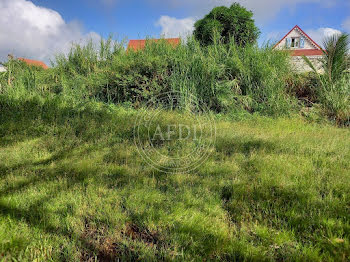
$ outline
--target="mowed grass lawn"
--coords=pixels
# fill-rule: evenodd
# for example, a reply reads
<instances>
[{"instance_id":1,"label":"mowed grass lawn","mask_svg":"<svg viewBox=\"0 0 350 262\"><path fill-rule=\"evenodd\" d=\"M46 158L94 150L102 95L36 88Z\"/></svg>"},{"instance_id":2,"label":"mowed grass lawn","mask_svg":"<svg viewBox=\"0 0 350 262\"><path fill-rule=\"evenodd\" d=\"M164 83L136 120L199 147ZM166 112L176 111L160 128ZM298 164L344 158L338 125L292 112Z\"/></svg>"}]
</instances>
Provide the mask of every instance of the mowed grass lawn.
<instances>
[{"instance_id":1,"label":"mowed grass lawn","mask_svg":"<svg viewBox=\"0 0 350 262\"><path fill-rule=\"evenodd\" d=\"M9 261L118 261L153 260L201 261L205 260L238 261L348 261L350 257L350 130L323 125L309 124L300 119L276 119L253 117L243 121L231 121L217 118L217 138L209 159L196 170L188 173L168 174L153 169L140 157L134 144L133 131L137 110L100 106L102 108L75 110L67 108L37 108L35 104L28 104L19 108L2 108L0 127L0 260ZM181 113L164 113L163 121L168 124L181 117ZM56 114L45 113L50 110Z\"/></svg>"}]
</instances>

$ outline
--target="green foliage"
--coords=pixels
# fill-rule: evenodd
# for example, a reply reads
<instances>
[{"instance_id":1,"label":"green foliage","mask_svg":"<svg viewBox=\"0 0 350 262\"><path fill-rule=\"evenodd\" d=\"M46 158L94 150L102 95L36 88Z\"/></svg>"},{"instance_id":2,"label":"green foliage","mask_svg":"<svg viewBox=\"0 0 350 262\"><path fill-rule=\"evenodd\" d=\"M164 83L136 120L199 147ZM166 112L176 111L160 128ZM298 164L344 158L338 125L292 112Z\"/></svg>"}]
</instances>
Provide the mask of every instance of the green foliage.
<instances>
[{"instance_id":1,"label":"green foliage","mask_svg":"<svg viewBox=\"0 0 350 262\"><path fill-rule=\"evenodd\" d=\"M216 112L245 111L269 115L288 115L296 109L296 99L286 93L285 89L288 76L288 58L286 54L274 50L270 47L259 48L255 46L249 46L245 47L237 46L233 40L224 46L218 39L212 46L202 47L195 39L189 39L188 43L173 47L164 41L156 42L148 41L145 49L137 52L131 51L125 52L122 44L109 40L101 42L100 46L96 47L91 43L85 46L75 45L67 56L59 55L52 69L39 71L26 67L28 73L35 77L29 78L20 72L12 74L12 83L24 90L30 88L33 92L37 91L42 95L55 95L63 97L68 101L78 104L91 99L111 103L128 103L136 107L144 105L150 98L162 93L172 91L181 92L183 100L179 102L185 104L192 95L197 98L201 104ZM6 83L6 78L1 82L4 87L3 92L11 92L11 88Z\"/></svg>"},{"instance_id":2,"label":"green foliage","mask_svg":"<svg viewBox=\"0 0 350 262\"><path fill-rule=\"evenodd\" d=\"M348 34L342 33L344 34L337 34L327 38L324 41L324 56L322 59L323 70L322 74L318 72L309 59L307 57L303 57L307 64L311 67L318 77L318 96L326 115L332 120L333 120L339 125L350 125L350 96L349 81L350 77L349 74L350 66L349 53L350 39Z\"/></svg>"},{"instance_id":3,"label":"green foliage","mask_svg":"<svg viewBox=\"0 0 350 262\"><path fill-rule=\"evenodd\" d=\"M320 98L326 115L337 124L341 126L350 126L350 76L346 75L339 80L334 83L335 84L328 85L320 91Z\"/></svg>"},{"instance_id":4,"label":"green foliage","mask_svg":"<svg viewBox=\"0 0 350 262\"><path fill-rule=\"evenodd\" d=\"M235 122L217 118L217 138L211 155L203 165L193 172L174 174L163 173L149 167L141 160L133 139L134 121L140 111L91 101L80 105L67 104L63 98L41 99L37 96L12 98L1 94L0 102L0 260L9 261L258 261L324 261L349 260L350 252L350 215L349 210L350 182L350 130L323 125L307 124L299 119L274 119L256 116ZM174 112L162 112L160 118L163 125L184 117ZM167 146L160 145L160 149L173 150ZM191 150L190 145L184 144L184 150Z\"/></svg>"},{"instance_id":5,"label":"green foliage","mask_svg":"<svg viewBox=\"0 0 350 262\"><path fill-rule=\"evenodd\" d=\"M337 34L334 35L325 39L324 43L325 51L324 53L325 57L323 61L323 68L325 72L325 76L328 82L332 84L341 79L348 69L349 69L350 63L348 55L349 53L350 39L348 34L342 34L339 35Z\"/></svg>"},{"instance_id":6,"label":"green foliage","mask_svg":"<svg viewBox=\"0 0 350 262\"><path fill-rule=\"evenodd\" d=\"M216 33L224 43L229 43L233 37L235 43L241 46L255 43L260 33L259 29L255 25L252 12L247 10L238 3L234 3L231 7L227 7L223 6L214 8L211 12L202 19L197 21L195 25L194 37L203 45L209 45L215 43Z\"/></svg>"},{"instance_id":7,"label":"green foliage","mask_svg":"<svg viewBox=\"0 0 350 262\"><path fill-rule=\"evenodd\" d=\"M304 73L295 73L291 74L287 80L288 92L293 96L297 97L301 101L302 101L304 105L310 107L314 105L315 103L319 103L320 101L318 94L319 84L319 80L317 75L313 72L308 72Z\"/></svg>"},{"instance_id":8,"label":"green foliage","mask_svg":"<svg viewBox=\"0 0 350 262\"><path fill-rule=\"evenodd\" d=\"M350 194L350 130L332 127L327 124L308 124L299 118L269 118L265 116L286 116L299 109L295 95L307 84L318 87L308 75L296 79L289 71L288 55L268 47L259 48L253 45L239 46L232 40L225 44L216 39L213 45L205 47L193 39L174 48L162 41L156 43L149 41L143 51L124 51L123 44L108 39L96 47L91 43L85 46L75 45L67 56L58 56L52 68L45 70L29 66L19 61L11 60L6 64L8 71L0 75L0 260L11 261L238 261L322 261L350 260L349 198ZM167 174L147 166L140 156L134 142L134 121L141 113L134 108L143 106L151 97L166 91L179 91L185 106L191 95L196 96L201 103L215 112L217 136L208 160L196 170L187 173ZM345 73L335 84L310 95L315 103L322 102L324 113L339 123L349 122L350 80ZM180 112L160 112L160 125L167 125L186 117ZM318 107L307 112L307 119L317 119ZM173 144L159 145L159 150L170 152L175 149ZM180 146L185 152L193 150L191 145L183 141Z\"/></svg>"}]
</instances>

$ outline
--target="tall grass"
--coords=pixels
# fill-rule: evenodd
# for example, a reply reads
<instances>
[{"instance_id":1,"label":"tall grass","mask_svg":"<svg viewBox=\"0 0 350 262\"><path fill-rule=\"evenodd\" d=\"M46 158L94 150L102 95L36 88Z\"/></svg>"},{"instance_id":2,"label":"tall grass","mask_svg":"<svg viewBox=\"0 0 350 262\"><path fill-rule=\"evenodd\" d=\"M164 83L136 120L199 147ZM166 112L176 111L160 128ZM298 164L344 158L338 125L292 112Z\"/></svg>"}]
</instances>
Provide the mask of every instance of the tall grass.
<instances>
[{"instance_id":1,"label":"tall grass","mask_svg":"<svg viewBox=\"0 0 350 262\"><path fill-rule=\"evenodd\" d=\"M350 179L350 131L329 126L310 125L299 119L273 119L257 116L238 122L225 121L217 117L217 137L208 160L196 170L186 173L169 174L152 169L142 160L134 143L134 120L141 113L137 110L112 105L125 103L136 108L143 105L152 97L165 91L179 91L182 97L180 102L186 104L191 94L215 112L254 112L266 115L287 115L297 107L297 102L286 87L291 78L286 54L267 47L260 49L255 46L240 48L231 43L227 45L216 44L202 49L194 39L174 48L162 42L156 43L149 42L142 52L125 51L122 44L110 40L95 48L91 43L86 46L74 46L68 55L57 57L52 68L45 70L28 66L19 61L11 60L6 64L8 71L0 75L0 260L9 261L282 261L348 261L350 256L350 217L349 213ZM163 111L158 119L162 125L178 122L186 116L180 112ZM174 150L174 144L159 145L159 149L168 152ZM183 142L184 151L191 150L191 144ZM335 98L330 95L328 99L333 107ZM347 82L336 82L343 87L349 86ZM334 96L341 94L336 87ZM146 143L146 134L140 138ZM347 100L338 106L343 108ZM345 95L350 89L343 89Z\"/></svg>"},{"instance_id":2,"label":"tall grass","mask_svg":"<svg viewBox=\"0 0 350 262\"><path fill-rule=\"evenodd\" d=\"M306 62L313 70L318 77L318 97L325 113L328 117L339 125L348 126L350 125L350 78L350 63L349 54L350 38L348 34L342 33L344 34L338 34L325 38L324 43L325 50L324 51L324 56L321 60L322 64L323 74L319 73L309 59L305 57L303 58Z\"/></svg>"},{"instance_id":3,"label":"tall grass","mask_svg":"<svg viewBox=\"0 0 350 262\"><path fill-rule=\"evenodd\" d=\"M100 46L94 46L91 42L84 46L74 45L68 55L58 55L51 69L45 71L27 68L21 73L10 69L2 79L3 93L9 91L13 85L20 86L25 89L44 92L78 102L87 99L92 99L112 103L128 103L136 107L140 106L148 101L152 97L164 92L175 91L181 94L181 103L186 104L190 96L195 97L202 103L216 112L246 111L269 115L285 115L291 113L297 106L296 99L286 93L286 80L289 74L288 58L286 54L273 50L269 47L259 48L255 45L244 48L236 46L233 40L228 44L223 44L218 41L213 45L203 48L198 42L193 39L176 47L171 46L162 41L156 43L149 41L143 51L125 51L122 43L109 40L101 40ZM11 84L6 84L6 78L11 78Z\"/></svg>"}]
</instances>

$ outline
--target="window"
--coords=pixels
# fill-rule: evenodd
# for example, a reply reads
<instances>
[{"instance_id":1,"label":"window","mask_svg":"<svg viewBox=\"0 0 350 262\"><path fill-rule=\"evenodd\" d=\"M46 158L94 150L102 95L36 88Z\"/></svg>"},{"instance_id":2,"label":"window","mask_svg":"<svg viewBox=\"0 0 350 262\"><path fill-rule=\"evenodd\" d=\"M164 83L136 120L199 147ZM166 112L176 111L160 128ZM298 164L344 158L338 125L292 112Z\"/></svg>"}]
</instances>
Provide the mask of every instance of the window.
<instances>
[{"instance_id":1,"label":"window","mask_svg":"<svg viewBox=\"0 0 350 262\"><path fill-rule=\"evenodd\" d=\"M291 47L294 48L299 48L300 46L300 38L298 37L292 37L291 40Z\"/></svg>"}]
</instances>

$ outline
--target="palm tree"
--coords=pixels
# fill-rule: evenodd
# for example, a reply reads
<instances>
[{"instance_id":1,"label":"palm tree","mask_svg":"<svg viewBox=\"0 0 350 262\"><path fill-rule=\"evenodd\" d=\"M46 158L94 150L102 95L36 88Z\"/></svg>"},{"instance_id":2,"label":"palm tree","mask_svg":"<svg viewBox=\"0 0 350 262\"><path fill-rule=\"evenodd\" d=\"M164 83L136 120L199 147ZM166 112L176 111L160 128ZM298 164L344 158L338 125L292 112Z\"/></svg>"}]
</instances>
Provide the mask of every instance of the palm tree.
<instances>
[{"instance_id":1,"label":"palm tree","mask_svg":"<svg viewBox=\"0 0 350 262\"><path fill-rule=\"evenodd\" d=\"M349 47L350 39L348 34L342 33L326 38L324 42L324 56L322 59L323 74L319 74L314 66L307 57L303 57L307 64L311 67L318 77L320 84L320 88L318 89L320 102L329 118L335 121L339 125L350 125L350 70Z\"/></svg>"},{"instance_id":2,"label":"palm tree","mask_svg":"<svg viewBox=\"0 0 350 262\"><path fill-rule=\"evenodd\" d=\"M334 84L341 79L344 75L344 73L348 72L350 64L349 61L349 51L350 39L349 34L343 33L341 34L335 34L325 39L323 44L325 49L323 50L324 56L322 60L322 66L324 73L323 75L318 74L317 70L311 62L307 57L303 57L306 62L313 70L319 77L323 85L330 85Z\"/></svg>"}]
</instances>

